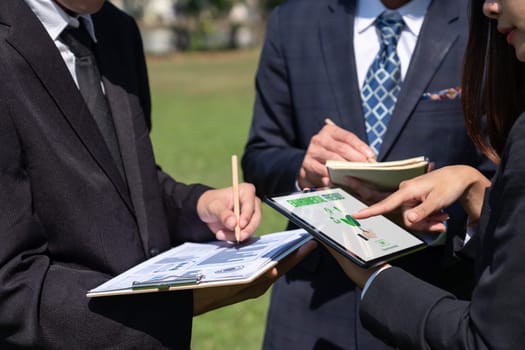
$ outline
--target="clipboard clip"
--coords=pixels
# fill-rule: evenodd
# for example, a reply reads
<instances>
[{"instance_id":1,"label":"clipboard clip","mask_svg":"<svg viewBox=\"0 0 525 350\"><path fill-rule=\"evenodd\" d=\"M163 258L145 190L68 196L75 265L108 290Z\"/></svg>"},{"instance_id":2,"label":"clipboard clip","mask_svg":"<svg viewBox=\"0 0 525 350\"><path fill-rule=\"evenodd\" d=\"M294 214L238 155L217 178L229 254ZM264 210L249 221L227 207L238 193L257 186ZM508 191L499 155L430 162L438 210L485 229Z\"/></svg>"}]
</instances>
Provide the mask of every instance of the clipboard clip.
<instances>
[{"instance_id":1,"label":"clipboard clip","mask_svg":"<svg viewBox=\"0 0 525 350\"><path fill-rule=\"evenodd\" d=\"M161 278L155 278L147 280L141 281L133 281L132 286L132 290L149 289L157 289L160 291L167 291L170 287L199 284L205 276L201 274L197 274L195 275L188 275L184 276L176 275L171 275L165 276Z\"/></svg>"}]
</instances>

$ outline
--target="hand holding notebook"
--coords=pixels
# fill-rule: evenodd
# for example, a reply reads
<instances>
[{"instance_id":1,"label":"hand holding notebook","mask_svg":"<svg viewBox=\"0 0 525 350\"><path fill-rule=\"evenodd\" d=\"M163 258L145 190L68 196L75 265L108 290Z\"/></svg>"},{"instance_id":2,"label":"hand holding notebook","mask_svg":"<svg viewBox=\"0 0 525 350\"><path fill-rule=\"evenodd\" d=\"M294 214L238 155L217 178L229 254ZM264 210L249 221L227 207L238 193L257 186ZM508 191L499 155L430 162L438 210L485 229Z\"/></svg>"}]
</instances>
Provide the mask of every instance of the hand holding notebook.
<instances>
[{"instance_id":1,"label":"hand holding notebook","mask_svg":"<svg viewBox=\"0 0 525 350\"><path fill-rule=\"evenodd\" d=\"M427 158L421 156L402 160L386 162L354 162L331 160L327 160L326 165L330 179L333 184L345 187L347 183L346 177L350 176L367 182L373 184L382 189L393 190L398 188L400 182L427 173L429 162Z\"/></svg>"}]
</instances>

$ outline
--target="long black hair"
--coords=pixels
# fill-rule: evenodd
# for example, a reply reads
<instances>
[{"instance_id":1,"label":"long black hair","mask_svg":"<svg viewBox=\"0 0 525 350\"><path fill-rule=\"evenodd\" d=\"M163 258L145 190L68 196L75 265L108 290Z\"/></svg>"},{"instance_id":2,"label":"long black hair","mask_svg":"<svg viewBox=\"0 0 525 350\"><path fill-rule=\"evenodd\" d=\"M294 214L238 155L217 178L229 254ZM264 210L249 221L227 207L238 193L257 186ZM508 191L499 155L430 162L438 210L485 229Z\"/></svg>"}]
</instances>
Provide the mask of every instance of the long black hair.
<instances>
[{"instance_id":1,"label":"long black hair","mask_svg":"<svg viewBox=\"0 0 525 350\"><path fill-rule=\"evenodd\" d=\"M514 48L506 43L505 36L497 31L497 21L485 17L482 11L484 0L471 0L470 17L470 32L464 60L462 84L462 100L467 130L472 140L491 160L498 163L508 134L514 122L521 113L525 111L525 64L517 59ZM486 118L486 130L484 127L483 118Z\"/></svg>"}]
</instances>

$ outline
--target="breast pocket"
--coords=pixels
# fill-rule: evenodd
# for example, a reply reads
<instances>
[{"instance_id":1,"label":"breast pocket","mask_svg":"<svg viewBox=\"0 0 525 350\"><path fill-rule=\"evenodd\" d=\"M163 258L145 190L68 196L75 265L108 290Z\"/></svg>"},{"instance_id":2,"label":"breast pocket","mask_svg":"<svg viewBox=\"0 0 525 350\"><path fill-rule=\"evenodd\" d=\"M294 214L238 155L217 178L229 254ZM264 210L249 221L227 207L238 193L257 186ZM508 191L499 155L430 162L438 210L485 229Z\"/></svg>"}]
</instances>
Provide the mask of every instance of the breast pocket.
<instances>
[{"instance_id":1,"label":"breast pocket","mask_svg":"<svg viewBox=\"0 0 525 350\"><path fill-rule=\"evenodd\" d=\"M462 115L462 108L461 101L458 97L458 99L448 100L421 100L417 105L415 111L418 113L442 114L447 112L450 113L458 113Z\"/></svg>"},{"instance_id":2,"label":"breast pocket","mask_svg":"<svg viewBox=\"0 0 525 350\"><path fill-rule=\"evenodd\" d=\"M465 163L469 163L475 154L474 147L467 134L460 100L448 100L430 101L420 101L405 125L402 133L403 135L399 140L404 143L404 147L417 145L419 153L428 157L435 162L438 167L450 164Z\"/></svg>"}]
</instances>

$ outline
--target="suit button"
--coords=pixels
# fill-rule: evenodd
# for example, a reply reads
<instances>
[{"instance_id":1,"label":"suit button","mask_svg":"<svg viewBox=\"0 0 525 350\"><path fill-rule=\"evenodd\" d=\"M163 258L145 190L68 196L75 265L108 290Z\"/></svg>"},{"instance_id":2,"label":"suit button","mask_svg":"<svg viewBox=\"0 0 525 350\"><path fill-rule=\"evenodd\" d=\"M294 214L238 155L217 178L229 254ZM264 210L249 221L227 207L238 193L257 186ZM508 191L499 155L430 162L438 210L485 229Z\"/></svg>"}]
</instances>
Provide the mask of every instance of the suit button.
<instances>
[{"instance_id":1,"label":"suit button","mask_svg":"<svg viewBox=\"0 0 525 350\"><path fill-rule=\"evenodd\" d=\"M152 256L155 256L159 254L159 249L155 248L152 248L149 250L150 256L154 257Z\"/></svg>"}]
</instances>

